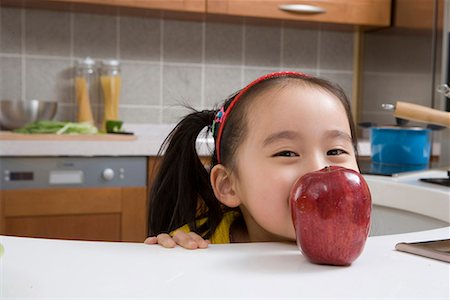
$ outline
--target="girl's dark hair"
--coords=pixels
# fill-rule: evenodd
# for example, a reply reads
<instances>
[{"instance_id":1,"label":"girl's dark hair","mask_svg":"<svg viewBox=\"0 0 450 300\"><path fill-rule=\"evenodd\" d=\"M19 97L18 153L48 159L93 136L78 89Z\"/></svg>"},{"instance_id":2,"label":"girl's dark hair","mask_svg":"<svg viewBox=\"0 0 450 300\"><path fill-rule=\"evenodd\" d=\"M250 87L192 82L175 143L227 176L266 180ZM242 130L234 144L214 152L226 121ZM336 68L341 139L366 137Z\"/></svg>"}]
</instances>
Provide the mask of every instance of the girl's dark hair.
<instances>
[{"instance_id":1,"label":"girl's dark hair","mask_svg":"<svg viewBox=\"0 0 450 300\"><path fill-rule=\"evenodd\" d=\"M161 162L157 165L157 174L150 189L149 216L149 235L152 236L161 233L168 233L188 223L191 230L196 232L208 239L211 230L216 228L222 217L223 212L220 202L216 199L210 182L209 173L201 161L196 150L196 140L201 131L206 127L211 125L214 119L215 111L203 110L205 111L194 111L182 119L171 132L165 140L157 155L161 157ZM207 217L207 222L199 229L195 221L202 216Z\"/></svg>"},{"instance_id":2,"label":"girl's dark hair","mask_svg":"<svg viewBox=\"0 0 450 300\"><path fill-rule=\"evenodd\" d=\"M149 209L149 235L153 236L162 233L168 233L188 223L190 230L199 234L204 238L210 238L220 222L225 211L230 209L222 205L216 198L210 182L209 172L202 163L196 151L196 141L199 134L206 127L210 128L218 110L194 111L183 118L166 138L158 154L161 158L156 175L150 190ZM326 80L313 77L302 77L287 75L269 79L257 84L249 89L236 103L225 124L220 142L221 164L234 170L235 166L234 155L239 145L249 131L247 127L246 116L252 103L260 93L277 86L281 88L290 84L299 84L319 88L337 97L344 107L349 121L353 145L357 154L357 142L355 128L348 100L341 87ZM218 163L215 148L212 154L211 167ZM225 110L233 100L237 93L228 98L224 104ZM195 221L203 217L207 217L207 222L199 226Z\"/></svg>"}]
</instances>

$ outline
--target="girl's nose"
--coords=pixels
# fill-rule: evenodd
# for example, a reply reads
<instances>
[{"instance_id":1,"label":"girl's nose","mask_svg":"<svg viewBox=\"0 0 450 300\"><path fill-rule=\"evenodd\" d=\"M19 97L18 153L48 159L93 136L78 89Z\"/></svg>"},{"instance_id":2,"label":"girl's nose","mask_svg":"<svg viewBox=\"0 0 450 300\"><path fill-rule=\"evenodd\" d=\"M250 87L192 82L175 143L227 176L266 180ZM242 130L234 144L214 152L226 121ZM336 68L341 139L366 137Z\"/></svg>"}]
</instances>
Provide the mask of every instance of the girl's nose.
<instances>
[{"instance_id":1,"label":"girl's nose","mask_svg":"<svg viewBox=\"0 0 450 300\"><path fill-rule=\"evenodd\" d=\"M328 166L327 160L323 156L322 154L316 153L318 154L311 155L307 163L308 172L311 172L319 170L327 166Z\"/></svg>"}]
</instances>

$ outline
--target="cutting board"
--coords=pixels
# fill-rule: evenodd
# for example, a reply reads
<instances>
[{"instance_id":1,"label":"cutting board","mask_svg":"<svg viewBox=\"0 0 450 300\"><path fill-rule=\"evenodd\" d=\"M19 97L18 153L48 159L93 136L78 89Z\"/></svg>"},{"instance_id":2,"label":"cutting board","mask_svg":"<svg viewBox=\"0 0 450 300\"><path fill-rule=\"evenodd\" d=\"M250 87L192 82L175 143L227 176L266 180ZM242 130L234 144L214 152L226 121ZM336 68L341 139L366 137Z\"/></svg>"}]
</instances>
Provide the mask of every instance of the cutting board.
<instances>
[{"instance_id":1,"label":"cutting board","mask_svg":"<svg viewBox=\"0 0 450 300\"><path fill-rule=\"evenodd\" d=\"M32 140L49 141L132 141L137 139L136 135L116 134L80 134L74 135L65 134L67 135L45 134L27 134L15 133L7 131L0 131L0 140L28 141Z\"/></svg>"}]
</instances>

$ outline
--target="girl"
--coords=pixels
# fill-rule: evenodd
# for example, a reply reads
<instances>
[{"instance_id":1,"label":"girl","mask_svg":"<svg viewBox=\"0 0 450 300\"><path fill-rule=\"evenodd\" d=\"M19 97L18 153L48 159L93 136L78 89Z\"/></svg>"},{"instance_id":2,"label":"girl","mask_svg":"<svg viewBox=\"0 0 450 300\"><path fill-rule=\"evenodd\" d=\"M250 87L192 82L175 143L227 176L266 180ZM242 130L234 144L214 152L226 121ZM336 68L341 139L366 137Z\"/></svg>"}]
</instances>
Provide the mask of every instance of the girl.
<instances>
[{"instance_id":1,"label":"girl","mask_svg":"<svg viewBox=\"0 0 450 300\"><path fill-rule=\"evenodd\" d=\"M204 248L211 243L282 241L295 241L295 232L291 218L289 199L290 190L295 180L306 173L318 170L329 165L338 165L358 171L356 159L356 139L353 121L346 96L341 88L325 80L301 73L291 72L276 72L257 79L228 99L218 111L196 111L185 117L168 136L160 151L165 151L150 194L149 213L149 236L144 243L173 247L178 244L187 249ZM206 126L211 131L215 141L210 171L205 168L196 153L196 138Z\"/></svg>"}]
</instances>

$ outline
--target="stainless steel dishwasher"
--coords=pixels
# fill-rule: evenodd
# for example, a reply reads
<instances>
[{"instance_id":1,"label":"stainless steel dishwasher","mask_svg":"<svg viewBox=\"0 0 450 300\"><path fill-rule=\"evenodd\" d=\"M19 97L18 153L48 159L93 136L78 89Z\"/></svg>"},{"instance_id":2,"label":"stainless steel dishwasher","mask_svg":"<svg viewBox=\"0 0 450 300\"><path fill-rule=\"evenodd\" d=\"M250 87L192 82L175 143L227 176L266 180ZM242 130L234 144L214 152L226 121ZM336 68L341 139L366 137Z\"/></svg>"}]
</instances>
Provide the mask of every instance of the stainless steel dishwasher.
<instances>
[{"instance_id":1,"label":"stainless steel dishwasher","mask_svg":"<svg viewBox=\"0 0 450 300\"><path fill-rule=\"evenodd\" d=\"M130 241L141 242L145 239L147 230L147 157L0 157L0 172L1 176L0 195L0 234L35 237L110 241Z\"/></svg>"}]
</instances>

